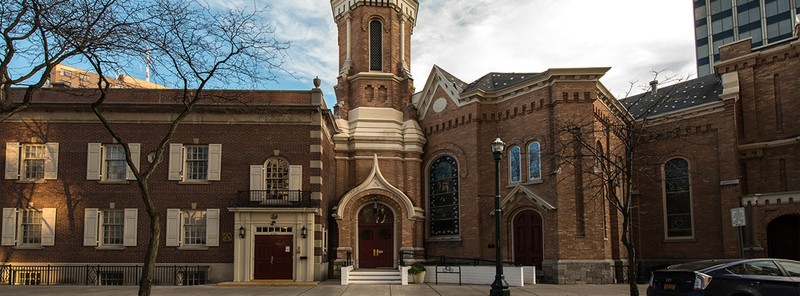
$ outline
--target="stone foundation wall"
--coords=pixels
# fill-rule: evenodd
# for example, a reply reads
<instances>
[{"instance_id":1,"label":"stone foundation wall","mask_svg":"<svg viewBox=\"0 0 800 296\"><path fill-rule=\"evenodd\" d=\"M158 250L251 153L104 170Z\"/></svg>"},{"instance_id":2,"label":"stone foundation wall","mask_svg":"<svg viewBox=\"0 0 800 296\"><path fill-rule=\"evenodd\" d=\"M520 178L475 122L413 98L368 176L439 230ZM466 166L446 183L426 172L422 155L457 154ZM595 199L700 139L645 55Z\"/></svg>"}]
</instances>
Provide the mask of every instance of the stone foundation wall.
<instances>
[{"instance_id":1,"label":"stone foundation wall","mask_svg":"<svg viewBox=\"0 0 800 296\"><path fill-rule=\"evenodd\" d=\"M547 261L543 262L543 270L542 281L546 283L567 284L610 284L622 282L620 276L624 276L625 262L610 260L559 260L557 261Z\"/></svg>"}]
</instances>

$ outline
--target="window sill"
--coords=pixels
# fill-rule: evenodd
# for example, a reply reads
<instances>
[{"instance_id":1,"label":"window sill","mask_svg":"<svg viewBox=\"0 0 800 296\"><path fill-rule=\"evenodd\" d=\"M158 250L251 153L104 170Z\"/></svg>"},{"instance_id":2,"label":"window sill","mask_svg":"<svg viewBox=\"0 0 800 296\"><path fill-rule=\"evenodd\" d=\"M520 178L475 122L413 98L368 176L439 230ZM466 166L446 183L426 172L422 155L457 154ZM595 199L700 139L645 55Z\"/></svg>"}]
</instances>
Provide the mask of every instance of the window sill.
<instances>
[{"instance_id":1,"label":"window sill","mask_svg":"<svg viewBox=\"0 0 800 296\"><path fill-rule=\"evenodd\" d=\"M38 179L34 180L31 179L27 180L17 180L16 183L21 184L37 184L44 183L47 181L44 179Z\"/></svg>"},{"instance_id":2,"label":"window sill","mask_svg":"<svg viewBox=\"0 0 800 296\"><path fill-rule=\"evenodd\" d=\"M527 185L542 184L543 182L543 180L541 179L531 179L533 180L528 180L528 181L522 184L523 185Z\"/></svg>"},{"instance_id":3,"label":"window sill","mask_svg":"<svg viewBox=\"0 0 800 296\"><path fill-rule=\"evenodd\" d=\"M185 185L207 185L212 183L206 180L199 180L195 181L193 180L191 181L179 181L178 184Z\"/></svg>"},{"instance_id":4,"label":"window sill","mask_svg":"<svg viewBox=\"0 0 800 296\"><path fill-rule=\"evenodd\" d=\"M667 243L693 243L697 242L695 238L667 238L662 242Z\"/></svg>"},{"instance_id":5,"label":"window sill","mask_svg":"<svg viewBox=\"0 0 800 296\"><path fill-rule=\"evenodd\" d=\"M430 243L437 242L461 242L462 240L463 239L459 236L437 236L433 237L428 237L426 241L427 242L432 242Z\"/></svg>"},{"instance_id":6,"label":"window sill","mask_svg":"<svg viewBox=\"0 0 800 296\"><path fill-rule=\"evenodd\" d=\"M125 180L101 180L103 181L98 181L98 184L107 185L126 185L130 183L129 181Z\"/></svg>"},{"instance_id":7,"label":"window sill","mask_svg":"<svg viewBox=\"0 0 800 296\"><path fill-rule=\"evenodd\" d=\"M19 246L14 246L13 249L22 250L37 250L44 249L44 247L40 245L17 245Z\"/></svg>"},{"instance_id":8,"label":"window sill","mask_svg":"<svg viewBox=\"0 0 800 296\"><path fill-rule=\"evenodd\" d=\"M209 247L204 245L194 245L192 246L181 246L177 248L178 250L185 251L200 251L209 250Z\"/></svg>"},{"instance_id":9,"label":"window sill","mask_svg":"<svg viewBox=\"0 0 800 296\"><path fill-rule=\"evenodd\" d=\"M114 245L105 245L103 246L98 246L94 248L97 250L124 250L127 248L124 246L118 245L120 246Z\"/></svg>"}]
</instances>

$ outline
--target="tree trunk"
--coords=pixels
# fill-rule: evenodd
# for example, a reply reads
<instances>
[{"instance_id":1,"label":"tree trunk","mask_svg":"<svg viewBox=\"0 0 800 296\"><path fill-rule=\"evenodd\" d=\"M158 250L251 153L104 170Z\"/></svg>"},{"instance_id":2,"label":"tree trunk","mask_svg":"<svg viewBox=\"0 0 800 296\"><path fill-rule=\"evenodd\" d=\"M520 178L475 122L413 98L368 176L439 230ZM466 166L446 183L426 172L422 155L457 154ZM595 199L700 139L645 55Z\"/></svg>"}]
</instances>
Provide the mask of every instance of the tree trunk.
<instances>
[{"instance_id":1,"label":"tree trunk","mask_svg":"<svg viewBox=\"0 0 800 296\"><path fill-rule=\"evenodd\" d=\"M636 281L636 260L634 244L631 237L631 213L629 210L623 213L623 243L626 248L627 253L628 265L627 279L631 296L638 296L639 292L638 287Z\"/></svg>"},{"instance_id":2,"label":"tree trunk","mask_svg":"<svg viewBox=\"0 0 800 296\"><path fill-rule=\"evenodd\" d=\"M158 252L161 231L160 224L160 216L155 210L149 215L150 219L150 225L151 235L149 241L141 277L138 294L140 296L150 296L153 282L154 269Z\"/></svg>"}]
</instances>

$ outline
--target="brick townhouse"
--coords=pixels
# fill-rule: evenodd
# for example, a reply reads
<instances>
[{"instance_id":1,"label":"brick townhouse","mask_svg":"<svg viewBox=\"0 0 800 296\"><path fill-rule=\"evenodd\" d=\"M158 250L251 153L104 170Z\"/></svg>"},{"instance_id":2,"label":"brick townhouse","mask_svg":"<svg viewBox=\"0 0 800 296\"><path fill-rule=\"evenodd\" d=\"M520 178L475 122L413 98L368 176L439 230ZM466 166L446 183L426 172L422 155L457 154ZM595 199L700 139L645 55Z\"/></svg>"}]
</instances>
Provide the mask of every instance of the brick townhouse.
<instances>
[{"instance_id":1,"label":"brick townhouse","mask_svg":"<svg viewBox=\"0 0 800 296\"><path fill-rule=\"evenodd\" d=\"M434 65L421 91L416 92L410 72L411 36L417 20L418 0L332 0L331 7L338 31L339 61L335 104L329 111L317 86L304 91L217 91L213 94L237 100L209 101L196 108L169 143L162 167L150 182L162 218L163 233L158 262L162 265L208 265L209 281L297 280L314 281L337 276L341 266L351 264L357 268L395 268L409 253L493 260L496 248L493 210L495 163L489 144L498 137L507 143L500 167L503 259L519 265L535 265L545 281L560 283L610 283L622 280L628 262L621 241L621 217L604 196L607 187L597 186L599 163L568 138L573 135L622 161L621 138L604 127L643 113L639 101L657 105L638 123L659 136L641 146L636 156L634 237L645 268L694 259L739 256L739 229L730 225L731 209L745 206L747 217L742 239L746 255L798 258L798 148L798 62L797 39L753 50L738 43L722 48L716 76L707 76L618 101L600 82L609 67L555 68L529 73L489 73L470 84ZM144 255L149 226L137 190L117 145L87 107L96 94L90 89L46 89L37 93L33 106L0 124L0 166L5 169L1 187L3 264L42 265L136 264ZM158 136L174 113L173 90L114 89L107 106L112 122L129 141L135 165L148 167ZM660 94L672 94L666 101L653 100Z\"/></svg>"}]
</instances>

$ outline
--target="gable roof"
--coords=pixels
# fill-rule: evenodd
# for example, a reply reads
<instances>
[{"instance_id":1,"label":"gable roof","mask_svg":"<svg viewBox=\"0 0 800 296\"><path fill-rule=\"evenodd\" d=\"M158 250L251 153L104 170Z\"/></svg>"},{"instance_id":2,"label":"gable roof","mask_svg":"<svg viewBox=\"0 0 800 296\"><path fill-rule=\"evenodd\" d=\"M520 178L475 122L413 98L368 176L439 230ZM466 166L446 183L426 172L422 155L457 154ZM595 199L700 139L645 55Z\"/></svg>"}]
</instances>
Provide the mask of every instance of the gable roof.
<instances>
[{"instance_id":1,"label":"gable roof","mask_svg":"<svg viewBox=\"0 0 800 296\"><path fill-rule=\"evenodd\" d=\"M659 115L721 100L720 97L723 87L720 79L715 75L707 75L702 77L686 81L672 85L658 88L655 94L650 91L625 98L620 101L636 119Z\"/></svg>"}]
</instances>

